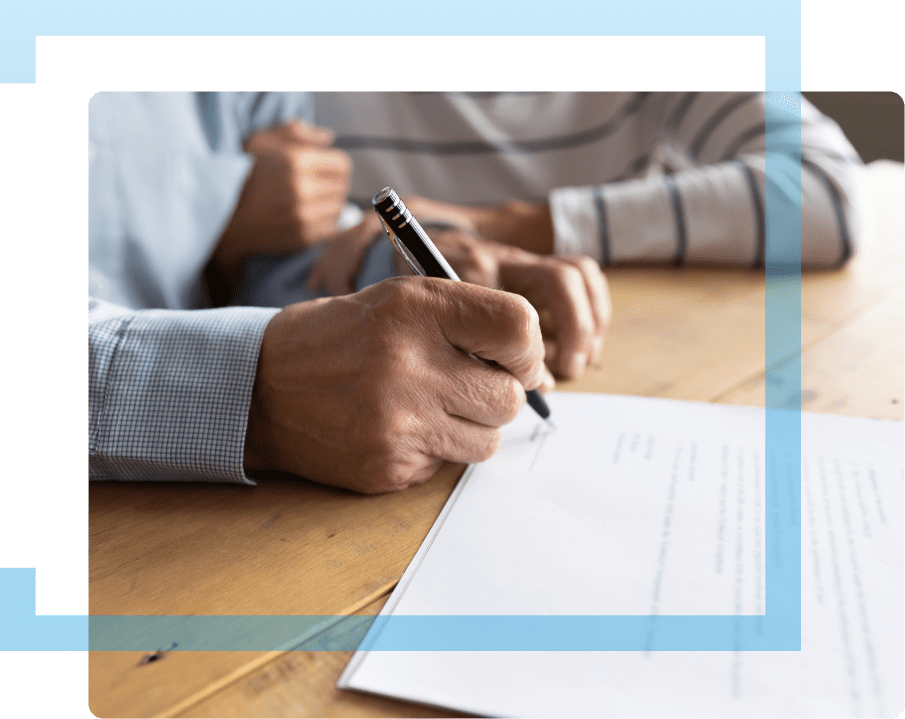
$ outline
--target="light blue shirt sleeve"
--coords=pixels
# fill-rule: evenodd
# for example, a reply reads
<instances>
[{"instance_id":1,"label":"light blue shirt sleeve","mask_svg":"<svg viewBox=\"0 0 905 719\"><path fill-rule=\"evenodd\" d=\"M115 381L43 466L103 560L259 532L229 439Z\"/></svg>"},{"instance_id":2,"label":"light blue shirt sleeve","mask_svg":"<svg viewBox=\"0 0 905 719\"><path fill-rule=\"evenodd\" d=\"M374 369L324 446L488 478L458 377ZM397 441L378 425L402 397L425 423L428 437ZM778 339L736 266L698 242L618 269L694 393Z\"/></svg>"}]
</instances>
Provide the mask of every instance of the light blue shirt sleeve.
<instances>
[{"instance_id":1,"label":"light blue shirt sleeve","mask_svg":"<svg viewBox=\"0 0 905 719\"><path fill-rule=\"evenodd\" d=\"M89 310L89 467L91 479L228 481L253 484L243 469L245 432L262 336L276 309L245 308L207 309L201 276L241 192L253 159L242 151L242 142L254 131L295 118L310 120L310 101L304 93L98 93L89 104Z\"/></svg>"},{"instance_id":2,"label":"light blue shirt sleeve","mask_svg":"<svg viewBox=\"0 0 905 719\"><path fill-rule=\"evenodd\" d=\"M225 481L253 484L243 469L244 441L260 346L265 328L277 309L239 308L189 311L167 310L130 310L93 298L89 302L89 466L91 479Z\"/></svg>"},{"instance_id":3,"label":"light blue shirt sleeve","mask_svg":"<svg viewBox=\"0 0 905 719\"><path fill-rule=\"evenodd\" d=\"M97 93L89 102L89 294L132 308L194 309L206 303L201 276L235 208L254 159L243 151L242 143L252 132L296 118L311 119L310 99L303 93Z\"/></svg>"}]
</instances>

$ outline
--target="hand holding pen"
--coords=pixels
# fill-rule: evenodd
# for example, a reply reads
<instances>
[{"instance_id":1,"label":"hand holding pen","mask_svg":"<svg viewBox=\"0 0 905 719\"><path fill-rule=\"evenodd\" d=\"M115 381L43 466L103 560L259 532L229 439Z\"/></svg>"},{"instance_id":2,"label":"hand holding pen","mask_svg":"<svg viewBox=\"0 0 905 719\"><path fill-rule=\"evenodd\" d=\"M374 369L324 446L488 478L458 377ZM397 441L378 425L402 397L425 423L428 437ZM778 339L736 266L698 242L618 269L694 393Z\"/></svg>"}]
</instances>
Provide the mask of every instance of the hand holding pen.
<instances>
[{"instance_id":1,"label":"hand holding pen","mask_svg":"<svg viewBox=\"0 0 905 719\"><path fill-rule=\"evenodd\" d=\"M380 191L372 200L375 209L382 221L387 234L410 268L416 275L459 281L458 277L395 191L388 187ZM552 425L549 419L550 409L537 389L526 390L527 403L538 415ZM472 354L471 356L495 367L500 367L494 360Z\"/></svg>"},{"instance_id":2,"label":"hand holding pen","mask_svg":"<svg viewBox=\"0 0 905 719\"><path fill-rule=\"evenodd\" d=\"M473 464L490 458L500 446L502 427L513 420L525 404L525 387L539 387L545 378L541 333L536 312L523 297L474 285L431 278L391 278L351 294L303 302L284 307L266 326L259 354L246 435L245 466L248 471L273 470L288 472L319 482L370 493L398 490L429 480L445 461ZM495 359L506 371L475 361L469 354Z\"/></svg>"}]
</instances>

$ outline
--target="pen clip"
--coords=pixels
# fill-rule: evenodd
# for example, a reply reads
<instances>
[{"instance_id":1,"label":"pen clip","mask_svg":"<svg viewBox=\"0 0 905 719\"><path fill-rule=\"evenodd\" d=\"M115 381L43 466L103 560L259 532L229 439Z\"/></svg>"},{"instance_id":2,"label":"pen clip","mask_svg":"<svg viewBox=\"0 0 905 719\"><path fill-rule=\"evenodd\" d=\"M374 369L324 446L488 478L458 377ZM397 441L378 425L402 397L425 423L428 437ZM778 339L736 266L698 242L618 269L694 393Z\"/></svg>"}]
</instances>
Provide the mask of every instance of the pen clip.
<instances>
[{"instance_id":1,"label":"pen clip","mask_svg":"<svg viewBox=\"0 0 905 719\"><path fill-rule=\"evenodd\" d=\"M397 236L383 218L379 217L388 237L398 251L402 256L406 263L415 274L419 276L428 276L417 259Z\"/></svg>"}]
</instances>

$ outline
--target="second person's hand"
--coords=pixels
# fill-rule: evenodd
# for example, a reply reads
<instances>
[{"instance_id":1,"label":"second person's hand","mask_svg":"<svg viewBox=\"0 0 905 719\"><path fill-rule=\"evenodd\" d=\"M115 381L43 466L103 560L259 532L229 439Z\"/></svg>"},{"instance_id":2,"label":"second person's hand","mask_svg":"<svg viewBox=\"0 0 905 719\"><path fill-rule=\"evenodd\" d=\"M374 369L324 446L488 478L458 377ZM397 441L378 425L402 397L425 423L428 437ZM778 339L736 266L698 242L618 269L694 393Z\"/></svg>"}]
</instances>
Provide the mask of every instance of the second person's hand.
<instances>
[{"instance_id":1,"label":"second person's hand","mask_svg":"<svg viewBox=\"0 0 905 719\"><path fill-rule=\"evenodd\" d=\"M346 154L332 147L334 136L328 129L294 121L253 134L245 143L245 150L254 157L254 162L232 216L220 239L213 257L213 263L228 284L233 285L237 279L242 260L249 254L280 254L300 251L334 234L337 220L345 204L351 173L351 162Z\"/></svg>"},{"instance_id":2,"label":"second person's hand","mask_svg":"<svg viewBox=\"0 0 905 719\"><path fill-rule=\"evenodd\" d=\"M537 254L482 238L464 230L431 228L428 224L427 230L435 245L464 281L516 293L526 298L540 314L548 364L554 375L567 379L579 378L589 365L599 360L611 315L611 303L606 279L598 263L588 256L564 257Z\"/></svg>"},{"instance_id":3,"label":"second person's hand","mask_svg":"<svg viewBox=\"0 0 905 719\"><path fill-rule=\"evenodd\" d=\"M419 220L441 253L464 281L520 294L529 300L541 316L544 340L547 350L547 364L555 375L568 379L580 377L589 365L599 360L610 321L612 309L606 277L595 260L585 256L565 257L539 254L482 238L473 229L441 228L444 224L463 217L453 214L457 207L418 198L405 198L408 208L417 207L426 217ZM324 288L333 295L350 293L364 254L375 235L383 230L375 213L368 213L362 222L325 243L324 253L313 269L309 281L310 289ZM407 275L409 271L400 260L398 267L400 273Z\"/></svg>"}]
</instances>

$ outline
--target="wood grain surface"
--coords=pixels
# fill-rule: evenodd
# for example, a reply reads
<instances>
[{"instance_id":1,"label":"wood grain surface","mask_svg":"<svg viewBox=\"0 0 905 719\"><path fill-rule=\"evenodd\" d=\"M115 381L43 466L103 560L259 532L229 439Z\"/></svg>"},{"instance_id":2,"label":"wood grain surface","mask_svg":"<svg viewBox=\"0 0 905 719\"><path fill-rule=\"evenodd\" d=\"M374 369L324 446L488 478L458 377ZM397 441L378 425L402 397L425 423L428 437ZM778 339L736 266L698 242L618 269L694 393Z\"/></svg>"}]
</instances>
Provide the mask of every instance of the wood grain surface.
<instances>
[{"instance_id":1,"label":"wood grain surface","mask_svg":"<svg viewBox=\"0 0 905 719\"><path fill-rule=\"evenodd\" d=\"M446 466L430 483L397 494L365 497L285 476L267 476L256 486L97 483L90 488L90 613L97 614L370 614L378 611L423 539L461 473L462 466ZM764 274L737 270L690 268L620 268L608 271L615 312L602 361L581 380L562 384L558 389L651 396L763 406L766 371L764 360ZM898 163L877 163L869 169L870 192L877 202L873 247L842 270L807 274L802 279L802 408L809 411L903 420L903 256L905 173ZM144 665L140 660L159 646L140 652L92 652L90 656L90 708L97 716L456 716L440 710L334 689L335 682L350 652L169 652Z\"/></svg>"}]
</instances>

